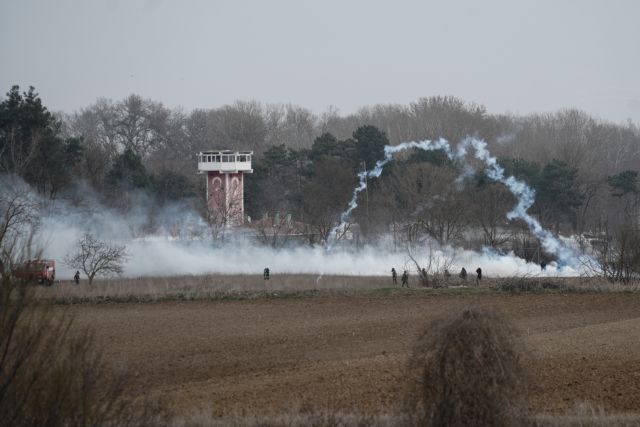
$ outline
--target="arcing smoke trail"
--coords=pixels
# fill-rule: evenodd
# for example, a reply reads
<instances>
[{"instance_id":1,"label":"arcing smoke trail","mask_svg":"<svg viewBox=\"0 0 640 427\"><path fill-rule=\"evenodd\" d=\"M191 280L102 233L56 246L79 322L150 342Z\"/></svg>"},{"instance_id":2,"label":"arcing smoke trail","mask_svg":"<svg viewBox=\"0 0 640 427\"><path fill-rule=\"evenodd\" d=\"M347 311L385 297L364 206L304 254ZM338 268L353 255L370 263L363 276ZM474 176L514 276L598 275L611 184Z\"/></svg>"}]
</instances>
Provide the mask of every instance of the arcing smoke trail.
<instances>
[{"instance_id":1,"label":"arcing smoke trail","mask_svg":"<svg viewBox=\"0 0 640 427\"><path fill-rule=\"evenodd\" d=\"M521 219L526 223L533 234L538 238L546 252L556 257L560 265L579 266L580 262L578 254L573 250L565 246L547 230L543 228L537 220L529 215L527 211L533 204L535 200L535 192L527 185L513 176L505 177L503 168L497 163L497 159L488 152L485 141L469 137L461 141L455 153L451 148L449 142L442 138L436 141L427 140L418 142L405 142L395 146L384 146L385 157L377 162L374 169L358 173L359 184L354 190L352 198L346 210L341 214L340 223L331 230L327 252L332 249L337 231L345 229L349 216L357 206L357 198L359 193L366 189L368 177L377 178L381 175L383 167L393 159L393 155L406 149L415 148L427 151L443 150L451 161L466 158L468 148L472 147L475 151L475 157L486 164L485 174L492 180L503 183L516 197L518 201L516 205L507 215L508 220Z\"/></svg>"},{"instance_id":2,"label":"arcing smoke trail","mask_svg":"<svg viewBox=\"0 0 640 427\"><path fill-rule=\"evenodd\" d=\"M565 265L576 267L580 266L580 257L574 250L565 246L549 231L543 228L537 220L529 215L527 211L533 204L535 200L535 191L523 182L518 180L514 176L505 177L503 168L497 163L497 159L489 153L486 147L486 142L472 138L468 138L463 140L458 149L458 157L464 157L468 146L472 146L475 150L475 157L484 162L487 167L484 173L492 180L503 183L516 197L518 201L516 205L507 215L508 220L518 219L522 219L528 226L531 231L538 239L546 252L555 256L561 266Z\"/></svg>"},{"instance_id":3,"label":"arcing smoke trail","mask_svg":"<svg viewBox=\"0 0 640 427\"><path fill-rule=\"evenodd\" d=\"M394 146L385 145L384 150L385 155L384 159L377 161L375 166L372 170L359 172L358 174L359 182L358 186L354 189L353 195L348 207L341 215L339 224L333 228L329 234L329 241L327 247L327 252L331 250L336 240L334 237L339 230L344 230L351 212L358 206L357 201L358 194L367 188L367 177L378 178L381 174L384 166L391 161L395 153L411 148L418 148L427 151L432 151L441 149L445 151L450 158L452 158L450 147L448 142L442 138L436 142L433 142L428 140L419 142L407 142Z\"/></svg>"}]
</instances>

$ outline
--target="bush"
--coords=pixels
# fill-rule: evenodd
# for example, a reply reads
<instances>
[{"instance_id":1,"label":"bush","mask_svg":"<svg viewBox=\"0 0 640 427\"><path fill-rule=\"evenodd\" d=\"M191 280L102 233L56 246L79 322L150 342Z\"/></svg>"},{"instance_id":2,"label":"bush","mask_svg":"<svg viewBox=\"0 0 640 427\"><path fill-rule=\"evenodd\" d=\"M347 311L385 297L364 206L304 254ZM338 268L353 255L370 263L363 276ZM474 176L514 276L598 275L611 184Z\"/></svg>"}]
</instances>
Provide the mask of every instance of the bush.
<instances>
[{"instance_id":1,"label":"bush","mask_svg":"<svg viewBox=\"0 0 640 427\"><path fill-rule=\"evenodd\" d=\"M524 292L542 292L546 290L551 290L566 291L571 290L563 283L557 283L547 278L514 277L512 277L504 280L497 288L502 291L515 293Z\"/></svg>"},{"instance_id":2,"label":"bush","mask_svg":"<svg viewBox=\"0 0 640 427\"><path fill-rule=\"evenodd\" d=\"M0 294L0 426L25 426L40 425L55 426L120 425L148 425L154 418L148 416L154 408L146 404L135 406L123 397L127 382L126 372L113 369L105 363L95 345L92 333L87 329L72 328L73 319L65 313L55 311L48 305L35 302L32 297L32 287L5 274L2 278L2 288Z\"/></svg>"},{"instance_id":3,"label":"bush","mask_svg":"<svg viewBox=\"0 0 640 427\"><path fill-rule=\"evenodd\" d=\"M518 354L518 348L514 333L506 320L492 312L475 309L464 310L460 315L440 318L429 323L415 346L410 363L411 369L420 371L419 379L412 389L408 402L418 424L433 426L497 426L520 425L525 422L526 385L524 373Z\"/></svg>"}]
</instances>

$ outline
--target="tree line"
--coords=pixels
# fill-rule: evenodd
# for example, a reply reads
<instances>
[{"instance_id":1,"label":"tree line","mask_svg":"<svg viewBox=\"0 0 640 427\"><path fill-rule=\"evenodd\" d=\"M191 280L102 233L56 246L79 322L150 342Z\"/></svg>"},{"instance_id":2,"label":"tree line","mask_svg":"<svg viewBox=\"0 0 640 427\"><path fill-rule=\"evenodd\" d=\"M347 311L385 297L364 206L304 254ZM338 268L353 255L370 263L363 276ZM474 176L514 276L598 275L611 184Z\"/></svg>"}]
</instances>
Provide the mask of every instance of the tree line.
<instances>
[{"instance_id":1,"label":"tree line","mask_svg":"<svg viewBox=\"0 0 640 427\"><path fill-rule=\"evenodd\" d=\"M444 96L422 98L408 105L377 105L343 116L334 107L319 115L299 106L263 104L252 101L186 112L134 94L118 102L104 99L71 114L49 112L33 87L23 92L14 85L0 104L0 166L3 172L18 175L51 200L76 194L80 183L96 193L105 204L126 212L141 193L159 205L179 201L192 203L203 212L206 180L195 174L195 152L213 149L254 150L254 174L246 179L246 213L255 220L278 212L306 225L314 243L325 241L351 196L358 172L382 159L384 146L405 141L444 138L455 144L468 135L484 139L507 172L528 183L536 192L536 201L531 210L545 226L566 234L604 236L595 240L609 253L637 229L640 204L640 130L636 123L609 123L577 110L562 110L554 113L525 115L489 114L483 106ZM405 152L387 167L380 179L371 181L352 219L363 241L374 242L393 232L393 238L405 241L427 235L443 244L518 249L521 256L532 257L527 248L535 246L521 224L506 222L505 215L515 202L508 190L484 177L481 164L461 179L465 165L453 164L443 152ZM622 255L635 257L632 239Z\"/></svg>"}]
</instances>

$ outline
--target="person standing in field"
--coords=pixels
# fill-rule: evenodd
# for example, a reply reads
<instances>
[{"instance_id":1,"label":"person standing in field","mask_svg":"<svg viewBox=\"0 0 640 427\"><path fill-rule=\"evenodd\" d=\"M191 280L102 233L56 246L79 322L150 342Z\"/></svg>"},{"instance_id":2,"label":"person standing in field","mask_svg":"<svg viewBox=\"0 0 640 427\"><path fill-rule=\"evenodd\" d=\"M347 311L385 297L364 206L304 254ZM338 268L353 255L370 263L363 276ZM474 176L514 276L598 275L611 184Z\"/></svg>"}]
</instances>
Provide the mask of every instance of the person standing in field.
<instances>
[{"instance_id":1,"label":"person standing in field","mask_svg":"<svg viewBox=\"0 0 640 427\"><path fill-rule=\"evenodd\" d=\"M476 280L476 286L479 286L480 282L482 278L482 270L479 266L476 271L477 275Z\"/></svg>"},{"instance_id":2,"label":"person standing in field","mask_svg":"<svg viewBox=\"0 0 640 427\"><path fill-rule=\"evenodd\" d=\"M264 280L269 280L270 278L270 271L268 267L266 268L265 268L263 272L263 276Z\"/></svg>"},{"instance_id":3,"label":"person standing in field","mask_svg":"<svg viewBox=\"0 0 640 427\"><path fill-rule=\"evenodd\" d=\"M409 277L407 271L405 270L402 276L402 283L401 287L403 287L406 285L407 289L408 287L409 289L408 278Z\"/></svg>"},{"instance_id":4,"label":"person standing in field","mask_svg":"<svg viewBox=\"0 0 640 427\"><path fill-rule=\"evenodd\" d=\"M392 268L391 270L392 278L393 285L397 285L397 273L395 269L396 268Z\"/></svg>"},{"instance_id":5,"label":"person standing in field","mask_svg":"<svg viewBox=\"0 0 640 427\"><path fill-rule=\"evenodd\" d=\"M77 270L74 276L74 281L76 285L79 284L80 278L80 272L78 271Z\"/></svg>"},{"instance_id":6,"label":"person standing in field","mask_svg":"<svg viewBox=\"0 0 640 427\"><path fill-rule=\"evenodd\" d=\"M467 276L467 272L465 268L463 266L459 274L459 277L463 280L464 284L466 284Z\"/></svg>"}]
</instances>

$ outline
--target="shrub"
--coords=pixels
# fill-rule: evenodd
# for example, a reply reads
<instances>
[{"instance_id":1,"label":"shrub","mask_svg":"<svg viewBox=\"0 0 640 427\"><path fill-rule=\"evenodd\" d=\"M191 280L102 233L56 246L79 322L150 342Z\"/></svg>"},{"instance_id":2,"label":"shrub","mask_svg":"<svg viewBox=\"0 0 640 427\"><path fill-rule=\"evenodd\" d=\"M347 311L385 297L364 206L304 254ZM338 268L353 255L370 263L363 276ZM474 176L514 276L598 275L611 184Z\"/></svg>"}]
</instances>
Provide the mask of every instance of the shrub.
<instances>
[{"instance_id":1,"label":"shrub","mask_svg":"<svg viewBox=\"0 0 640 427\"><path fill-rule=\"evenodd\" d=\"M523 423L526 398L526 389L524 372L519 359L518 346L514 333L506 320L495 313L477 309L467 309L459 315L439 318L429 323L415 346L410 363L411 368L420 372L417 383L412 387L408 402L418 424L433 426L496 426L519 425Z\"/></svg>"},{"instance_id":2,"label":"shrub","mask_svg":"<svg viewBox=\"0 0 640 427\"><path fill-rule=\"evenodd\" d=\"M17 281L8 274L2 277L2 287L0 291L0 426L25 426L40 425L55 426L120 425L147 425L155 418L148 415L157 409L147 403L135 406L123 397L128 382L125 370L116 370L105 363L96 347L92 333L89 329L72 328L73 318L65 313L53 310L49 305L35 302L31 296L33 289L30 285Z\"/></svg>"}]
</instances>

